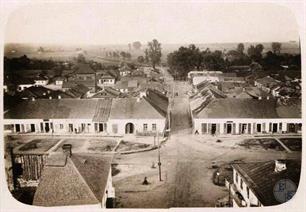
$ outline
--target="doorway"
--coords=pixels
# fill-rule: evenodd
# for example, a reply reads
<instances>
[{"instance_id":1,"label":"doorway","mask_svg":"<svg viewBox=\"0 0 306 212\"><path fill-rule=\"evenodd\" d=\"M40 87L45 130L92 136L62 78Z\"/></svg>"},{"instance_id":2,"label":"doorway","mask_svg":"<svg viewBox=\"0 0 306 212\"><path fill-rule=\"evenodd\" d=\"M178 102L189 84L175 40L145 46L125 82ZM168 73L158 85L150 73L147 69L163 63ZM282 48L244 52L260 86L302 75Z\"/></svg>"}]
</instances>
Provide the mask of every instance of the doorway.
<instances>
[{"instance_id":1,"label":"doorway","mask_svg":"<svg viewBox=\"0 0 306 212\"><path fill-rule=\"evenodd\" d=\"M31 128L31 132L35 132L35 124L31 124L30 126Z\"/></svg>"},{"instance_id":2,"label":"doorway","mask_svg":"<svg viewBox=\"0 0 306 212\"><path fill-rule=\"evenodd\" d=\"M47 134L50 130L50 127L48 122L46 123L45 124L45 132L47 132Z\"/></svg>"},{"instance_id":3,"label":"doorway","mask_svg":"<svg viewBox=\"0 0 306 212\"><path fill-rule=\"evenodd\" d=\"M133 134L134 132L134 125L131 123L127 123L125 127L125 133L128 134Z\"/></svg>"},{"instance_id":4,"label":"doorway","mask_svg":"<svg viewBox=\"0 0 306 212\"><path fill-rule=\"evenodd\" d=\"M277 123L273 123L272 128L272 132L275 133L277 132Z\"/></svg>"},{"instance_id":5,"label":"doorway","mask_svg":"<svg viewBox=\"0 0 306 212\"><path fill-rule=\"evenodd\" d=\"M232 124L230 123L226 125L228 126L226 128L227 134L231 134L232 132Z\"/></svg>"},{"instance_id":6,"label":"doorway","mask_svg":"<svg viewBox=\"0 0 306 212\"><path fill-rule=\"evenodd\" d=\"M257 132L260 133L261 131L261 124L257 124Z\"/></svg>"},{"instance_id":7,"label":"doorway","mask_svg":"<svg viewBox=\"0 0 306 212\"><path fill-rule=\"evenodd\" d=\"M16 132L20 132L20 125L18 124L16 124L15 127Z\"/></svg>"},{"instance_id":8,"label":"doorway","mask_svg":"<svg viewBox=\"0 0 306 212\"><path fill-rule=\"evenodd\" d=\"M248 133L247 132L247 124L242 124L242 129L241 133L244 134Z\"/></svg>"},{"instance_id":9,"label":"doorway","mask_svg":"<svg viewBox=\"0 0 306 212\"><path fill-rule=\"evenodd\" d=\"M212 124L211 127L211 134L214 135L216 134L216 127L217 129L216 124Z\"/></svg>"}]
</instances>

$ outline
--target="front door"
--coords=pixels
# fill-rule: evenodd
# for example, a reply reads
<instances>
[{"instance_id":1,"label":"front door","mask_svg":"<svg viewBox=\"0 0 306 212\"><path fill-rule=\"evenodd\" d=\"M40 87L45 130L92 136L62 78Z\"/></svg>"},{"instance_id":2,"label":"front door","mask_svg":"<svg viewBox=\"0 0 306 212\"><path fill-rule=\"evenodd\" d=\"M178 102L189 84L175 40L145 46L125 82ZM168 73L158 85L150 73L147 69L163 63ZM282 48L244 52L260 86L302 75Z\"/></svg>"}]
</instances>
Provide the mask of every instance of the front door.
<instances>
[{"instance_id":1,"label":"front door","mask_svg":"<svg viewBox=\"0 0 306 212\"><path fill-rule=\"evenodd\" d=\"M30 127L31 125L31 132L35 132L35 124L31 124Z\"/></svg>"},{"instance_id":2,"label":"front door","mask_svg":"<svg viewBox=\"0 0 306 212\"><path fill-rule=\"evenodd\" d=\"M277 123L273 123L273 131L271 132L276 133L277 131Z\"/></svg>"},{"instance_id":3,"label":"front door","mask_svg":"<svg viewBox=\"0 0 306 212\"><path fill-rule=\"evenodd\" d=\"M103 123L99 123L99 132L103 132L104 131L103 127Z\"/></svg>"},{"instance_id":4,"label":"front door","mask_svg":"<svg viewBox=\"0 0 306 212\"><path fill-rule=\"evenodd\" d=\"M214 135L216 134L216 124L212 124L211 127L211 134Z\"/></svg>"},{"instance_id":5,"label":"front door","mask_svg":"<svg viewBox=\"0 0 306 212\"><path fill-rule=\"evenodd\" d=\"M20 132L20 125L18 124L16 124L15 127L16 132Z\"/></svg>"},{"instance_id":6,"label":"front door","mask_svg":"<svg viewBox=\"0 0 306 212\"><path fill-rule=\"evenodd\" d=\"M231 134L232 132L232 124L227 124L227 134Z\"/></svg>"},{"instance_id":7,"label":"front door","mask_svg":"<svg viewBox=\"0 0 306 212\"><path fill-rule=\"evenodd\" d=\"M49 123L45 123L45 132L49 132L50 130L50 128Z\"/></svg>"},{"instance_id":8,"label":"front door","mask_svg":"<svg viewBox=\"0 0 306 212\"><path fill-rule=\"evenodd\" d=\"M257 132L260 133L261 131L261 124L257 124Z\"/></svg>"},{"instance_id":9,"label":"front door","mask_svg":"<svg viewBox=\"0 0 306 212\"><path fill-rule=\"evenodd\" d=\"M134 125L131 123L127 123L125 127L125 133L128 134L133 134L134 132Z\"/></svg>"}]
</instances>

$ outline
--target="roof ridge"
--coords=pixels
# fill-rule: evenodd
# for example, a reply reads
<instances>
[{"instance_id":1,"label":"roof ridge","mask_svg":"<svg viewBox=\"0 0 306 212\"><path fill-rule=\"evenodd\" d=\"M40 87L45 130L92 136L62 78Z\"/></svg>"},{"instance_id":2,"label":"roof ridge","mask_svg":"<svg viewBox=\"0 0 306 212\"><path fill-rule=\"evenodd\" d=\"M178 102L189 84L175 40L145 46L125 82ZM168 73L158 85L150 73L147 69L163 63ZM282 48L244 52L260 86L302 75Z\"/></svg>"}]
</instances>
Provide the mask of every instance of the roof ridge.
<instances>
[{"instance_id":1,"label":"roof ridge","mask_svg":"<svg viewBox=\"0 0 306 212\"><path fill-rule=\"evenodd\" d=\"M92 195L98 202L98 203L100 202L98 198L96 196L93 191L88 184L81 173L80 173L78 169L74 163L74 161L70 158L69 158L71 162L73 167L76 172L80 177L80 178L82 181L86 186L89 190ZM80 160L78 158L74 156L76 160Z\"/></svg>"}]
</instances>

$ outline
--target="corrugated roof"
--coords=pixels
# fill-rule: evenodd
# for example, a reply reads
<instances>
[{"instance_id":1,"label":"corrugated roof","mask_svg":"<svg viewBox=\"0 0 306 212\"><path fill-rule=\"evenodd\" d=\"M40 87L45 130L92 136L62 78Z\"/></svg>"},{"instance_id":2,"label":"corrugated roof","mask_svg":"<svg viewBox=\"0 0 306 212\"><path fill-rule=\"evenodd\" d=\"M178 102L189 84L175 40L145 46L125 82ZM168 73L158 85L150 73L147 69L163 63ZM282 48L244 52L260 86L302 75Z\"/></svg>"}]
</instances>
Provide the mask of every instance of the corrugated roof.
<instances>
[{"instance_id":1,"label":"corrugated roof","mask_svg":"<svg viewBox=\"0 0 306 212\"><path fill-rule=\"evenodd\" d=\"M300 178L301 164L299 161L285 160L287 169L281 172L274 172L275 165L275 161L274 161L247 163L233 164L233 168L237 170L242 176L245 182L249 187L255 194L261 203L265 206L269 206L281 204L275 198L273 191L274 187L279 180L288 179L292 180L296 184L297 188L299 183Z\"/></svg>"},{"instance_id":2,"label":"corrugated roof","mask_svg":"<svg viewBox=\"0 0 306 212\"><path fill-rule=\"evenodd\" d=\"M67 158L65 163L59 163L46 165L43 170L42 175L33 200L33 205L44 206L65 206L72 205L93 204L97 204L102 201L108 178L112 159L111 157L107 157L95 154L78 154L74 153L71 158ZM58 157L58 154L48 156L49 160L53 157Z\"/></svg>"}]
</instances>

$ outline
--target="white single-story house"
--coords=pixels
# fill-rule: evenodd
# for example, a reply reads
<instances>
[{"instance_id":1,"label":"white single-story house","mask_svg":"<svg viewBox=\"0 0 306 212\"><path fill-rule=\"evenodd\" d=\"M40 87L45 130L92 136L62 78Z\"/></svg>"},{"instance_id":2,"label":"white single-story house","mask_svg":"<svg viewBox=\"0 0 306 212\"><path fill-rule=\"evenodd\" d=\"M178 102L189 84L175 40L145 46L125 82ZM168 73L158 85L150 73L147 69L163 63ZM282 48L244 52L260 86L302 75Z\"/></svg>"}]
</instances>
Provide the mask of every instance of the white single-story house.
<instances>
[{"instance_id":1,"label":"white single-story house","mask_svg":"<svg viewBox=\"0 0 306 212\"><path fill-rule=\"evenodd\" d=\"M99 77L97 77L97 86L101 87L106 86L111 86L115 85L115 77L114 77L109 74L105 74Z\"/></svg>"},{"instance_id":2,"label":"white single-story house","mask_svg":"<svg viewBox=\"0 0 306 212\"><path fill-rule=\"evenodd\" d=\"M41 176L33 201L33 205L40 206L46 206L50 207L55 206L90 205L96 205L105 208L113 208L114 206L115 190L112 184L111 164L112 158L111 156L102 156L97 154L73 153L70 156L70 152L60 152L49 155Z\"/></svg>"},{"instance_id":3,"label":"white single-story house","mask_svg":"<svg viewBox=\"0 0 306 212\"><path fill-rule=\"evenodd\" d=\"M273 99L262 99L262 100L243 98L244 99L228 98L219 98L207 97L202 99L198 99L191 104L191 113L193 125L193 134L208 134L212 135L233 134L255 134L278 133L301 133L302 121L298 106L293 106L289 108L283 105L277 105L278 103Z\"/></svg>"},{"instance_id":4,"label":"white single-story house","mask_svg":"<svg viewBox=\"0 0 306 212\"><path fill-rule=\"evenodd\" d=\"M47 77L39 75L40 76L38 76L34 78L35 85L39 86L43 86L47 85L49 81Z\"/></svg>"},{"instance_id":5,"label":"white single-story house","mask_svg":"<svg viewBox=\"0 0 306 212\"><path fill-rule=\"evenodd\" d=\"M132 97L128 98L108 99L40 99L22 102L14 108L6 112L4 116L4 129L14 133L37 133L60 134L87 133L94 134L99 133L109 135L140 134L147 135L157 131L162 134L165 130L168 111L168 98L149 90L146 95L141 98Z\"/></svg>"}]
</instances>

